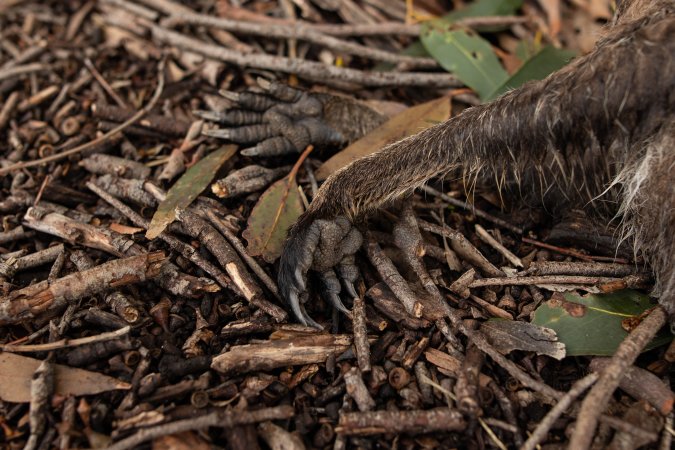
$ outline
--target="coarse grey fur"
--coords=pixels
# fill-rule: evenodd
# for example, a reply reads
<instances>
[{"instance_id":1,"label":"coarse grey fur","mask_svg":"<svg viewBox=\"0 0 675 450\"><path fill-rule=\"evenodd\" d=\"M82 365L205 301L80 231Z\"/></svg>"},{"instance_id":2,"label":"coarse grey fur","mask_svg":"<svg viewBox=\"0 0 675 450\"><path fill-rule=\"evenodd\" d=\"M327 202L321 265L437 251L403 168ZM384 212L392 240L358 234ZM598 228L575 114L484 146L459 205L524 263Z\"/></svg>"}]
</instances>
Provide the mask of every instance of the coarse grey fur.
<instances>
[{"instance_id":1,"label":"coarse grey fur","mask_svg":"<svg viewBox=\"0 0 675 450\"><path fill-rule=\"evenodd\" d=\"M470 190L478 178L493 178L501 192L515 191L526 200L543 204L553 211L573 205L584 207L604 223L621 214L623 234L648 261L654 270L661 303L671 315L675 312L675 92L675 21L673 0L623 0L613 24L591 53L576 60L544 80L529 83L504 95L491 103L471 108L443 123L387 147L377 153L353 162L327 179L307 211L290 232L281 261L279 279L281 294L292 302L305 288L304 278L308 269L321 269L340 260L316 259L314 246L307 247L306 241L320 242L322 238L311 225L319 220L330 221L344 215L352 222L402 196L439 174L460 174Z\"/></svg>"}]
</instances>

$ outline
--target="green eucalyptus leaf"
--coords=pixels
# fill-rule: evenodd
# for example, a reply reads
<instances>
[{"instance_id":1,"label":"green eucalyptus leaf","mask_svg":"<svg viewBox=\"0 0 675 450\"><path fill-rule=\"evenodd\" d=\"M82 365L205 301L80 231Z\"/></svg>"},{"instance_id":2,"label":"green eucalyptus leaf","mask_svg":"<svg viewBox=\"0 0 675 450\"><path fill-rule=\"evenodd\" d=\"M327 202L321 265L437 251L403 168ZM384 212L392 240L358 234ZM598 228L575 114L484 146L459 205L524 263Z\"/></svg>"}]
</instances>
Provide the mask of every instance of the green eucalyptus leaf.
<instances>
[{"instance_id":1,"label":"green eucalyptus leaf","mask_svg":"<svg viewBox=\"0 0 675 450\"><path fill-rule=\"evenodd\" d=\"M501 16L514 15L522 5L523 0L477 0L463 8L449 13L443 16L440 20L448 22L454 22L465 18L474 17Z\"/></svg>"},{"instance_id":2,"label":"green eucalyptus leaf","mask_svg":"<svg viewBox=\"0 0 675 450\"><path fill-rule=\"evenodd\" d=\"M572 51L560 49L550 46L546 46L524 63L517 72L510 77L500 86L483 100L489 101L495 98L507 91L518 87L528 81L542 79L566 65L576 54Z\"/></svg>"},{"instance_id":3,"label":"green eucalyptus leaf","mask_svg":"<svg viewBox=\"0 0 675 450\"><path fill-rule=\"evenodd\" d=\"M159 205L154 214L146 234L147 239L154 239L162 233L167 226L176 219L176 209L184 209L192 203L210 183L217 172L224 163L236 153L237 145L226 145L209 154L187 170L168 191L165 198Z\"/></svg>"},{"instance_id":4,"label":"green eucalyptus leaf","mask_svg":"<svg viewBox=\"0 0 675 450\"><path fill-rule=\"evenodd\" d=\"M458 10L453 11L431 22L437 26L448 28L455 22L462 19L473 17L478 17L508 15L514 15L522 5L523 0L477 0ZM415 41L403 50L400 54L410 56L428 57L429 53L419 41ZM500 31L509 27L501 26L488 26L484 27L477 27L475 31L486 32L491 32ZM374 70L383 71L388 71L394 69L394 64L390 63L379 63Z\"/></svg>"},{"instance_id":5,"label":"green eucalyptus leaf","mask_svg":"<svg viewBox=\"0 0 675 450\"><path fill-rule=\"evenodd\" d=\"M589 295L580 296L574 293L556 294L534 312L533 324L554 329L560 342L564 343L568 356L593 355L609 356L614 354L618 346L628 334L622 326L622 321L636 318L654 305L647 295L633 290L622 290L611 294ZM668 343L673 337L668 332L661 332L650 344L646 350Z\"/></svg>"},{"instance_id":6,"label":"green eucalyptus leaf","mask_svg":"<svg viewBox=\"0 0 675 450\"><path fill-rule=\"evenodd\" d=\"M497 90L503 85L508 78L508 74L502 67L489 42L479 36L470 34L462 30L448 31L430 26L424 30L421 36L422 43L431 56L438 61L443 68L454 74L465 84L478 93L480 97L484 99Z\"/></svg>"}]
</instances>

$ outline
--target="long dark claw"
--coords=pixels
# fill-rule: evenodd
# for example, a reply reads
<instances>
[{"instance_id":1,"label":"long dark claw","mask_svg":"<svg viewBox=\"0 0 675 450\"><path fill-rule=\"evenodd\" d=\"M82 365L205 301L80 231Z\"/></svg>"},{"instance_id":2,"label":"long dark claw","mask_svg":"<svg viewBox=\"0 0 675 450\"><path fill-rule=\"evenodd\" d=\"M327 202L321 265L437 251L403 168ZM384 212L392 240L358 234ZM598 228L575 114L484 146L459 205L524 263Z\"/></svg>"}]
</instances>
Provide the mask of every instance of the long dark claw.
<instances>
[{"instance_id":1,"label":"long dark claw","mask_svg":"<svg viewBox=\"0 0 675 450\"><path fill-rule=\"evenodd\" d=\"M347 282L343 279L343 284L348 294L351 298L355 298L358 297L358 293L357 293L353 283Z\"/></svg>"},{"instance_id":2,"label":"long dark claw","mask_svg":"<svg viewBox=\"0 0 675 450\"><path fill-rule=\"evenodd\" d=\"M202 134L207 136L230 140L229 139L231 138L231 133L229 129L213 129L211 130L207 129L202 131Z\"/></svg>"},{"instance_id":3,"label":"long dark claw","mask_svg":"<svg viewBox=\"0 0 675 450\"><path fill-rule=\"evenodd\" d=\"M260 123L263 121L263 114L258 112L241 110L237 109L228 110L220 112L216 111L194 110L193 114L205 120L218 123L222 125L239 126Z\"/></svg>"},{"instance_id":4,"label":"long dark claw","mask_svg":"<svg viewBox=\"0 0 675 450\"><path fill-rule=\"evenodd\" d=\"M305 308L301 308L300 300L298 294L298 293L295 289L291 289L287 294L287 300L292 311L297 320L304 325L307 326L308 324L306 317L307 317L303 310Z\"/></svg>"},{"instance_id":5,"label":"long dark claw","mask_svg":"<svg viewBox=\"0 0 675 450\"><path fill-rule=\"evenodd\" d=\"M340 281L333 268L337 267L349 295L356 295L352 284L357 278L358 274L353 263L353 254L361 247L362 237L346 217L341 216L333 220L312 220L308 218L302 219L290 232L282 253L279 269L278 282L282 297L287 300L298 322L316 327L320 326L308 316L304 309L307 272L311 269L320 273L328 300L335 308L349 315L349 311L342 302L339 295L341 290Z\"/></svg>"},{"instance_id":6,"label":"long dark claw","mask_svg":"<svg viewBox=\"0 0 675 450\"><path fill-rule=\"evenodd\" d=\"M293 103L297 101L301 96L305 94L305 91L275 81L271 81L261 77L259 77L256 81L261 88L276 99L280 101Z\"/></svg>"},{"instance_id":7,"label":"long dark claw","mask_svg":"<svg viewBox=\"0 0 675 450\"><path fill-rule=\"evenodd\" d=\"M301 302L300 307L301 313L304 319L305 323L306 326L310 326L319 330L323 330L325 328L324 327L312 319L307 313L303 304Z\"/></svg>"},{"instance_id":8,"label":"long dark claw","mask_svg":"<svg viewBox=\"0 0 675 450\"><path fill-rule=\"evenodd\" d=\"M293 290L289 294L288 302L294 315L299 322L304 325L316 328L322 331L323 326L318 323L311 318L307 313L302 302L299 297L298 292Z\"/></svg>"},{"instance_id":9,"label":"long dark claw","mask_svg":"<svg viewBox=\"0 0 675 450\"><path fill-rule=\"evenodd\" d=\"M355 259L353 254L346 256L340 263L337 268L338 275L342 281L343 286L349 296L352 298L358 297L354 284L359 276L358 269L355 264Z\"/></svg>"},{"instance_id":10,"label":"long dark claw","mask_svg":"<svg viewBox=\"0 0 675 450\"><path fill-rule=\"evenodd\" d=\"M289 304L297 320L304 325L316 324L307 314L304 310L300 296L305 293L306 287L305 277L312 263L314 253L320 238L320 232L314 222L306 226L297 226L292 229L285 243L280 262L278 277L278 283L281 295Z\"/></svg>"},{"instance_id":11,"label":"long dark claw","mask_svg":"<svg viewBox=\"0 0 675 450\"><path fill-rule=\"evenodd\" d=\"M345 314L350 315L350 311L342 302L339 295L340 291L340 283L334 270L330 269L321 274L321 279L325 289L325 296L334 307Z\"/></svg>"},{"instance_id":12,"label":"long dark claw","mask_svg":"<svg viewBox=\"0 0 675 450\"><path fill-rule=\"evenodd\" d=\"M236 104L241 108L245 110L249 110L263 112L274 106L277 102L276 100L268 96L252 92L240 92L240 93L224 90L219 91L220 95Z\"/></svg>"},{"instance_id":13,"label":"long dark claw","mask_svg":"<svg viewBox=\"0 0 675 450\"><path fill-rule=\"evenodd\" d=\"M202 134L213 137L229 140L236 143L251 143L260 141L271 137L276 134L268 124L255 124L253 125L244 126L233 128L226 128L220 129L204 130Z\"/></svg>"},{"instance_id":14,"label":"long dark claw","mask_svg":"<svg viewBox=\"0 0 675 450\"><path fill-rule=\"evenodd\" d=\"M259 156L263 157L276 156L287 154L297 154L297 150L294 144L285 137L281 136L278 136L267 139L252 147L242 150L241 153L245 156Z\"/></svg>"},{"instance_id":15,"label":"long dark claw","mask_svg":"<svg viewBox=\"0 0 675 450\"><path fill-rule=\"evenodd\" d=\"M224 89L220 89L222 90L219 90L219 94L223 97L232 102L237 103L239 102L239 98L240 94L236 92L230 91Z\"/></svg>"}]
</instances>

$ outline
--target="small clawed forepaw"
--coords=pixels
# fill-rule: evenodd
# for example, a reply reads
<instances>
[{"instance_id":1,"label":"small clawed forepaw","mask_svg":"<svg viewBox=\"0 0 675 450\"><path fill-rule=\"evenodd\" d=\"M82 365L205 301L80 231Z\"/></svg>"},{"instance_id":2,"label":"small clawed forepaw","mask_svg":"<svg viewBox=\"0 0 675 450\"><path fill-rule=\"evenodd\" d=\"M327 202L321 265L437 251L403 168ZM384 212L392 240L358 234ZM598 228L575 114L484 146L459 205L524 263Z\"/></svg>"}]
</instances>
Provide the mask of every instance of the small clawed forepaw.
<instances>
[{"instance_id":1,"label":"small clawed forepaw","mask_svg":"<svg viewBox=\"0 0 675 450\"><path fill-rule=\"evenodd\" d=\"M272 156L302 152L309 144L318 145L339 145L345 143L345 137L337 130L327 124L323 112L326 95L307 92L279 83L259 79L258 83L265 93L220 91L222 95L237 106L225 111L195 111L195 114L206 120L217 123L221 128L203 130L205 135L228 140L235 143L253 145L241 151L246 156Z\"/></svg>"}]
</instances>

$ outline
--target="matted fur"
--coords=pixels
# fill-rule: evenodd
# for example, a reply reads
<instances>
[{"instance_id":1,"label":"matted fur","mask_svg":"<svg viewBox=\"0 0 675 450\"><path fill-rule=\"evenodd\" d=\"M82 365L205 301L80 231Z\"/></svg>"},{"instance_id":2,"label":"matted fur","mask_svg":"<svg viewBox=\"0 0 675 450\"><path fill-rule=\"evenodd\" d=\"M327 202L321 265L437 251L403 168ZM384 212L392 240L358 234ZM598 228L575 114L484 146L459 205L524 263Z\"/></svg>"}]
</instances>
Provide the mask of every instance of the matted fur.
<instances>
[{"instance_id":1,"label":"matted fur","mask_svg":"<svg viewBox=\"0 0 675 450\"><path fill-rule=\"evenodd\" d=\"M414 189L435 176L461 170L469 188L477 177L495 179L500 189L516 190L526 199L542 203L552 210L575 205L584 207L605 222L622 212L625 234L653 265L661 292L661 301L672 314L675 309L675 269L674 265L675 201L673 166L675 162L673 109L675 104L675 21L672 0L626 2L620 6L623 12L589 55L577 59L545 80L529 83L487 104L468 109L456 117L389 146L377 153L356 161L329 177L308 209L291 231L281 263L279 281L282 293L288 292L297 277L292 273L300 257L294 249L312 221L345 215L353 221Z\"/></svg>"}]
</instances>

